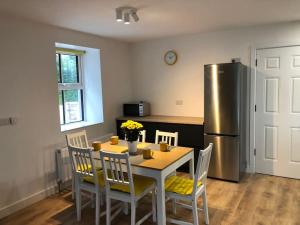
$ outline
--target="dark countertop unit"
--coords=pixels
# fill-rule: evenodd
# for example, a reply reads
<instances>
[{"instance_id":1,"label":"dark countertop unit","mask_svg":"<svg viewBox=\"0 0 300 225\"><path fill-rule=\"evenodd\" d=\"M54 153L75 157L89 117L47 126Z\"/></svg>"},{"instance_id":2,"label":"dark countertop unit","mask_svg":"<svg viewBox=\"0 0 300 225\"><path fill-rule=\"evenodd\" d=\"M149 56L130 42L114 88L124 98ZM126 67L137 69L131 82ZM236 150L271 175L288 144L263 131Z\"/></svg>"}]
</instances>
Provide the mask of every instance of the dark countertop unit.
<instances>
[{"instance_id":1,"label":"dark countertop unit","mask_svg":"<svg viewBox=\"0 0 300 225\"><path fill-rule=\"evenodd\" d=\"M117 120L133 120L143 122L153 122L166 123L185 124L199 125L203 125L204 119L201 117L192 117L174 116L167 116L151 115L153 116L137 117L118 117Z\"/></svg>"}]
</instances>

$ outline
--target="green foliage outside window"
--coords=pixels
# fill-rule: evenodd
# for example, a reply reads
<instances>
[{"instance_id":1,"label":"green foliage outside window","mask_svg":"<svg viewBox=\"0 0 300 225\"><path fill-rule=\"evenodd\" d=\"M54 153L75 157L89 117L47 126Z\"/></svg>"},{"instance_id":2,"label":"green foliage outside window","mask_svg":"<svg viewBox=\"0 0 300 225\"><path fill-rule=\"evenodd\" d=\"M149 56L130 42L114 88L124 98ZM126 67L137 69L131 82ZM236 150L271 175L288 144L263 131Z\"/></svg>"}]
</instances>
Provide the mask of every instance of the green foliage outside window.
<instances>
[{"instance_id":1,"label":"green foliage outside window","mask_svg":"<svg viewBox=\"0 0 300 225\"><path fill-rule=\"evenodd\" d=\"M79 81L78 66L78 56L74 55L60 54L56 54L56 74L58 83L78 83ZM80 96L77 89L75 90L67 90L63 91L64 93L64 101L67 102L79 101ZM62 93L60 90L59 95L59 104L62 104Z\"/></svg>"}]
</instances>

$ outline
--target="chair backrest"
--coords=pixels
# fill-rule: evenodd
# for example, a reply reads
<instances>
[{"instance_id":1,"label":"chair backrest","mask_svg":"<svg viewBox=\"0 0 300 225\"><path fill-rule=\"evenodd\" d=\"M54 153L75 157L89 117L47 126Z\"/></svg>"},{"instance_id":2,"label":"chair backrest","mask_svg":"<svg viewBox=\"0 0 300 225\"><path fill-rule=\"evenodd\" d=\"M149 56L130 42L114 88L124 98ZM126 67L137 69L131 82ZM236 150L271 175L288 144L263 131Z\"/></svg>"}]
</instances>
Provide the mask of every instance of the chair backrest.
<instances>
[{"instance_id":1,"label":"chair backrest","mask_svg":"<svg viewBox=\"0 0 300 225\"><path fill-rule=\"evenodd\" d=\"M142 130L141 132L140 130L139 142L145 142L146 140L146 130Z\"/></svg>"},{"instance_id":2,"label":"chair backrest","mask_svg":"<svg viewBox=\"0 0 300 225\"><path fill-rule=\"evenodd\" d=\"M101 150L100 153L100 157L104 174L104 177L106 189L107 192L111 191L111 185L117 184L129 187L130 193L133 196L135 192L134 188L132 172L131 167L129 160L129 154L127 153L112 153Z\"/></svg>"},{"instance_id":3,"label":"chair backrest","mask_svg":"<svg viewBox=\"0 0 300 225\"><path fill-rule=\"evenodd\" d=\"M167 143L171 146L177 146L178 144L178 132L173 132L175 133L169 132L167 132L156 130L155 143L156 144L157 144L162 141L162 142L166 142ZM173 145L172 142L172 138L173 140Z\"/></svg>"},{"instance_id":4,"label":"chair backrest","mask_svg":"<svg viewBox=\"0 0 300 225\"><path fill-rule=\"evenodd\" d=\"M208 147L205 149L200 151L199 154L196 171L194 183L193 187L193 191L194 193L197 191L198 187L198 181L201 181L202 184L205 185L208 171L211 156L212 148L213 150L213 145L211 142Z\"/></svg>"},{"instance_id":5,"label":"chair backrest","mask_svg":"<svg viewBox=\"0 0 300 225\"><path fill-rule=\"evenodd\" d=\"M94 176L96 173L96 171L94 163L92 156L92 150L88 148L82 148L71 146L69 144L68 148L71 161L72 172L82 180L84 178L88 177L92 177L94 184L98 185L98 176Z\"/></svg>"},{"instance_id":6,"label":"chair backrest","mask_svg":"<svg viewBox=\"0 0 300 225\"><path fill-rule=\"evenodd\" d=\"M69 134L66 135L67 145L70 146L82 148L86 148L90 147L88 145L87 135L85 130L82 130L82 131Z\"/></svg>"}]
</instances>

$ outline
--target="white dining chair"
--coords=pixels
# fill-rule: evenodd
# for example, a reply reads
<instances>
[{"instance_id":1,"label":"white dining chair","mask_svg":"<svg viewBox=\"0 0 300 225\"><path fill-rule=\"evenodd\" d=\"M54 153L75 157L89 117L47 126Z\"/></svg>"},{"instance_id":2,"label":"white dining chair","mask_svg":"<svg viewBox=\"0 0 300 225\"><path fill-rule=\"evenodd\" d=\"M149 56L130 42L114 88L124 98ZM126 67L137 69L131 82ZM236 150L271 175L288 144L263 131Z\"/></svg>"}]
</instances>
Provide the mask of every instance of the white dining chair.
<instances>
[{"instance_id":1,"label":"white dining chair","mask_svg":"<svg viewBox=\"0 0 300 225\"><path fill-rule=\"evenodd\" d=\"M204 214L205 214L205 223L209 225L209 219L207 202L206 193L206 182L209 165L211 154L213 148L213 144L211 142L206 149L199 152L199 155L195 177L194 179L190 179L178 176L174 176L168 177L165 183L166 196L168 199L172 199L184 201L190 201L193 205L189 205L179 202L177 202L173 207L173 213L176 214L176 205L178 205L192 210L193 214L193 223L189 223L179 220L168 218L168 222L183 225L189 225L187 224L195 225L199 225L198 214L198 210L197 203L198 198L201 196L202 198Z\"/></svg>"},{"instance_id":2,"label":"white dining chair","mask_svg":"<svg viewBox=\"0 0 300 225\"><path fill-rule=\"evenodd\" d=\"M88 142L87 135L85 130L82 130L82 131L71 133L66 135L67 146L72 146L82 148L87 148L89 147ZM76 174L72 174L72 199L74 199L75 195L75 184L74 175Z\"/></svg>"},{"instance_id":3,"label":"white dining chair","mask_svg":"<svg viewBox=\"0 0 300 225\"><path fill-rule=\"evenodd\" d=\"M142 130L141 132L140 130L139 142L146 142L146 130Z\"/></svg>"},{"instance_id":4,"label":"white dining chair","mask_svg":"<svg viewBox=\"0 0 300 225\"><path fill-rule=\"evenodd\" d=\"M178 132L166 132L158 130L156 130L155 140L155 144L159 144L159 142L165 142L169 144L171 146L178 146Z\"/></svg>"},{"instance_id":5,"label":"white dining chair","mask_svg":"<svg viewBox=\"0 0 300 225\"><path fill-rule=\"evenodd\" d=\"M67 145L73 146L81 148L88 148L89 146L86 131L84 130L81 131L68 134L66 134Z\"/></svg>"},{"instance_id":6,"label":"white dining chair","mask_svg":"<svg viewBox=\"0 0 300 225\"><path fill-rule=\"evenodd\" d=\"M87 148L82 148L74 147L69 145L68 148L71 161L72 170L74 174L75 185L76 201L77 220L80 221L81 219L81 207L82 209L81 200L81 190L84 190L96 195L96 202L95 217L95 225L99 225L100 220L100 216L104 215L105 213L100 214L100 205L102 201L102 196L105 190L104 188L105 182L104 184L103 171L101 170L97 170L95 166L93 161L91 149ZM84 208L87 204L83 206Z\"/></svg>"},{"instance_id":7,"label":"white dining chair","mask_svg":"<svg viewBox=\"0 0 300 225\"><path fill-rule=\"evenodd\" d=\"M124 202L127 205L129 202L131 205L131 225L139 225L141 224L152 215L154 223L156 220L156 205L155 186L155 182L153 179L141 176L135 175L133 177L128 153L111 153L103 151L100 151L100 156L104 173L105 186L106 192L106 206L107 212L106 221L106 225L111 225L111 201L112 199ZM152 191L152 211L143 216L140 220L136 222L136 212L137 202L146 195ZM118 211L113 214L113 218L118 212Z\"/></svg>"}]
</instances>

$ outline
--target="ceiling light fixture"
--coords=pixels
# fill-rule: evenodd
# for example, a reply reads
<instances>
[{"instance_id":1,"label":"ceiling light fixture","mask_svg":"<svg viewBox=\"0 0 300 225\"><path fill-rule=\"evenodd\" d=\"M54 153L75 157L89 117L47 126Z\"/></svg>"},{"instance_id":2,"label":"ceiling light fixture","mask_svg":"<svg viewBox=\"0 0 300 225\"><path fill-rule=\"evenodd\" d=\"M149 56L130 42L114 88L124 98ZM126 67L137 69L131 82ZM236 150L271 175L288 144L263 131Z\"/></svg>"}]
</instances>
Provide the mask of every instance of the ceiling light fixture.
<instances>
[{"instance_id":1,"label":"ceiling light fixture","mask_svg":"<svg viewBox=\"0 0 300 225\"><path fill-rule=\"evenodd\" d=\"M121 8L117 8L116 11L116 21L118 22L122 22L123 20L122 16L123 18L123 14Z\"/></svg>"},{"instance_id":2,"label":"ceiling light fixture","mask_svg":"<svg viewBox=\"0 0 300 225\"><path fill-rule=\"evenodd\" d=\"M121 22L124 21L124 24L130 24L130 15L136 23L137 22L139 21L139 18L137 14L137 9L133 7L118 7L120 8L116 8L116 20L117 22Z\"/></svg>"},{"instance_id":3,"label":"ceiling light fixture","mask_svg":"<svg viewBox=\"0 0 300 225\"><path fill-rule=\"evenodd\" d=\"M124 24L128 25L129 23L130 25L130 20L129 13L126 12L124 15Z\"/></svg>"},{"instance_id":4,"label":"ceiling light fixture","mask_svg":"<svg viewBox=\"0 0 300 225\"><path fill-rule=\"evenodd\" d=\"M135 10L133 13L132 11L132 15L131 13L133 19L134 19L135 22L138 22L139 20L139 18Z\"/></svg>"}]
</instances>

